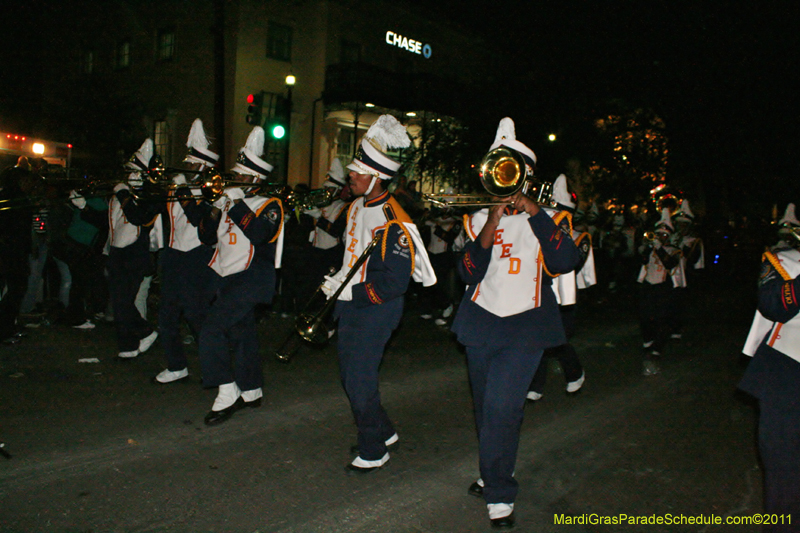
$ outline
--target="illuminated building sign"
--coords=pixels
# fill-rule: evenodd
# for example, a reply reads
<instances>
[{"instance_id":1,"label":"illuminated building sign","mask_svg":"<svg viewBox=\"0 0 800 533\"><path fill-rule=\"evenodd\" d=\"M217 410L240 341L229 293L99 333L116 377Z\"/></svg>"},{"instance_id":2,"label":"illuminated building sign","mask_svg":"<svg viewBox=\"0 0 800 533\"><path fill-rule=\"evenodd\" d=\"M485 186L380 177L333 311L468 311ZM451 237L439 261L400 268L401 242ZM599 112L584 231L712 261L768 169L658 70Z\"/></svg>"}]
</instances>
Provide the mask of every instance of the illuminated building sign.
<instances>
[{"instance_id":1,"label":"illuminated building sign","mask_svg":"<svg viewBox=\"0 0 800 533\"><path fill-rule=\"evenodd\" d=\"M412 53L423 55L427 59L431 57L432 53L432 49L430 44L425 44L413 39L403 36L391 31L387 31L385 37L385 42L390 45L402 48Z\"/></svg>"}]
</instances>

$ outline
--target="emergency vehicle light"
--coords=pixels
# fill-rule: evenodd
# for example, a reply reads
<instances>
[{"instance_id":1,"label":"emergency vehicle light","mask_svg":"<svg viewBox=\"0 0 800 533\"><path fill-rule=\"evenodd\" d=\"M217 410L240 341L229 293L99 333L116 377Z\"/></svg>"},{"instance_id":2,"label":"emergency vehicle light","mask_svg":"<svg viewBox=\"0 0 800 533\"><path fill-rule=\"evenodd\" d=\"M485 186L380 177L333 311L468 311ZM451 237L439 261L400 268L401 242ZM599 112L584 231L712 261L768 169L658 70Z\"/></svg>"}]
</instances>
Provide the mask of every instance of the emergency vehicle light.
<instances>
[{"instance_id":1,"label":"emergency vehicle light","mask_svg":"<svg viewBox=\"0 0 800 533\"><path fill-rule=\"evenodd\" d=\"M45 145L42 144L37 142L38 143L33 143L32 148L33 153L40 155L44 154L45 150Z\"/></svg>"}]
</instances>

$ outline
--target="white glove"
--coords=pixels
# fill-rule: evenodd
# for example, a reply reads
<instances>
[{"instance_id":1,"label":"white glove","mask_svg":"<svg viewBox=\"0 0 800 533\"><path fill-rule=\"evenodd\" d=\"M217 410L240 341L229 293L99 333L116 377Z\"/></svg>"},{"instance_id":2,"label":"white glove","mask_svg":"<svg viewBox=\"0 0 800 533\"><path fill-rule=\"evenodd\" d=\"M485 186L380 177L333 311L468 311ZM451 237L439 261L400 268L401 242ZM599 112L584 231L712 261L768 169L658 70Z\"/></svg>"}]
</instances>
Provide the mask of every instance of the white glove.
<instances>
[{"instance_id":1,"label":"white glove","mask_svg":"<svg viewBox=\"0 0 800 533\"><path fill-rule=\"evenodd\" d=\"M332 276L324 276L325 280L321 286L322 290L326 295L329 300L334 293L338 290L347 274L341 271L340 271ZM343 290L339 296L339 299L352 300L352 284L348 284L348 286Z\"/></svg>"},{"instance_id":2,"label":"white glove","mask_svg":"<svg viewBox=\"0 0 800 533\"><path fill-rule=\"evenodd\" d=\"M174 177L173 178L172 182L176 185L186 185L186 179L184 175L183 174L179 174Z\"/></svg>"},{"instance_id":3,"label":"white glove","mask_svg":"<svg viewBox=\"0 0 800 533\"><path fill-rule=\"evenodd\" d=\"M225 189L225 195L232 201L241 200L245 198L245 193L241 188L237 187L232 187L234 188L229 188Z\"/></svg>"},{"instance_id":4,"label":"white glove","mask_svg":"<svg viewBox=\"0 0 800 533\"><path fill-rule=\"evenodd\" d=\"M69 198L75 207L82 210L86 207L87 203L86 199L82 196L78 194L75 190L71 190L69 196Z\"/></svg>"},{"instance_id":5,"label":"white glove","mask_svg":"<svg viewBox=\"0 0 800 533\"><path fill-rule=\"evenodd\" d=\"M122 190L130 190L130 187L125 183L119 183L114 186L113 190L114 194Z\"/></svg>"},{"instance_id":6,"label":"white glove","mask_svg":"<svg viewBox=\"0 0 800 533\"><path fill-rule=\"evenodd\" d=\"M223 211L224 211L227 205L230 200L226 195L221 195L218 199L214 201L212 205L217 208Z\"/></svg>"},{"instance_id":7,"label":"white glove","mask_svg":"<svg viewBox=\"0 0 800 533\"><path fill-rule=\"evenodd\" d=\"M314 208L303 211L303 213L310 216L315 219L318 219L321 215L322 214L320 209L318 208Z\"/></svg>"}]
</instances>

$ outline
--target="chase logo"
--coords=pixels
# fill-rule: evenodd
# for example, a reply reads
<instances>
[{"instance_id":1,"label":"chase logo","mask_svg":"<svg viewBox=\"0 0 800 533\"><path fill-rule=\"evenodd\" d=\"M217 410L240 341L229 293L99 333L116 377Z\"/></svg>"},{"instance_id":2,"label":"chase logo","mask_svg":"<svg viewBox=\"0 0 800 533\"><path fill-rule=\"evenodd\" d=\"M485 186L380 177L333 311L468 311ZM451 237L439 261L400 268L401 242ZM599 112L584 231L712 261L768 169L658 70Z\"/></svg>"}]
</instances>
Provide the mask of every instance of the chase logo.
<instances>
[{"instance_id":1,"label":"chase logo","mask_svg":"<svg viewBox=\"0 0 800 533\"><path fill-rule=\"evenodd\" d=\"M391 31L387 31L385 37L385 41L387 44L399 47L416 54L423 55L424 58L429 59L432 54L432 48L430 44L424 44L419 41L403 36Z\"/></svg>"}]
</instances>

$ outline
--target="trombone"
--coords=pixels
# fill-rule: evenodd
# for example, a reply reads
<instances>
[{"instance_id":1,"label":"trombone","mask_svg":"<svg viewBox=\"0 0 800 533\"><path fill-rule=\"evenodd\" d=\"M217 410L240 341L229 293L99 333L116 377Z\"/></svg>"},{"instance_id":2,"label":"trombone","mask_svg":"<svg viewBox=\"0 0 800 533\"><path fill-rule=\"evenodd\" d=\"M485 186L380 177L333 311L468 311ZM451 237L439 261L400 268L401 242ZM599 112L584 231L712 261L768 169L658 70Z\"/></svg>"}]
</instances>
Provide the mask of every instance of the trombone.
<instances>
[{"instance_id":1,"label":"trombone","mask_svg":"<svg viewBox=\"0 0 800 533\"><path fill-rule=\"evenodd\" d=\"M481 183L489 195L459 194L447 194L441 195L423 194L423 198L436 207L472 207L502 205L509 202L496 199L512 196L520 191L524 194L533 193L537 203L544 205L553 205L552 198L552 184L545 182L535 183L527 178L532 174L523 157L519 152L504 146L500 146L488 152L483 158L480 168L480 177Z\"/></svg>"},{"instance_id":2,"label":"trombone","mask_svg":"<svg viewBox=\"0 0 800 533\"><path fill-rule=\"evenodd\" d=\"M307 311L315 302L320 294L324 294L322 290L323 282L319 286L295 321L294 330L275 353L276 358L282 363L289 363L297 347L293 341L296 333L304 340L315 345L323 345L329 338L328 331L325 321L333 309L340 294L367 260L371 253L382 237L383 233L378 233L373 238L350 269L339 287L317 312L311 313Z\"/></svg>"}]
</instances>

